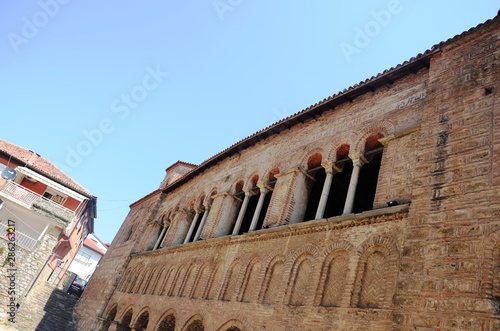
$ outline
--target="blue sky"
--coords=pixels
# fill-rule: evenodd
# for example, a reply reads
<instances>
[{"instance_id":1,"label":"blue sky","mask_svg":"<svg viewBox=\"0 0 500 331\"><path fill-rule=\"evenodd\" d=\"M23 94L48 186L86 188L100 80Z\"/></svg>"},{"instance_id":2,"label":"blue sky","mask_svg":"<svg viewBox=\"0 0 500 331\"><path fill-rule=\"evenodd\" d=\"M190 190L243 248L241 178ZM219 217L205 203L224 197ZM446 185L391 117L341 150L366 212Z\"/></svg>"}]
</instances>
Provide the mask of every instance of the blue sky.
<instances>
[{"instance_id":1,"label":"blue sky","mask_svg":"<svg viewBox=\"0 0 500 331\"><path fill-rule=\"evenodd\" d=\"M438 43L494 17L500 7L492 0L442 2L423 0L342 1L246 0L122 1L72 0L5 0L0 3L0 112L2 119L1 138L32 150L49 159L98 197L98 216L95 227L97 236L108 243L112 240L128 212L130 204L158 187L168 166L178 160L198 164L236 142L278 120L408 59Z\"/></svg>"}]
</instances>

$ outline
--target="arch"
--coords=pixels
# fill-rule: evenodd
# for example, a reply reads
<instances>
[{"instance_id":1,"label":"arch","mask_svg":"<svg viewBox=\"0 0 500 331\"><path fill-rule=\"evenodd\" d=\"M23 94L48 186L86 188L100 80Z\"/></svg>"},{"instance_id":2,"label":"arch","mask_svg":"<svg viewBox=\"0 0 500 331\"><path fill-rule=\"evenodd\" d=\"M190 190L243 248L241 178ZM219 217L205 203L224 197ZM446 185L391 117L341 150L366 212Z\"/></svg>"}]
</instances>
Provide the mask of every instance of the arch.
<instances>
[{"instance_id":1,"label":"arch","mask_svg":"<svg viewBox=\"0 0 500 331\"><path fill-rule=\"evenodd\" d=\"M488 299L492 301L491 305L497 314L500 308L500 231L496 231L488 235L485 243L482 273L482 294Z\"/></svg>"},{"instance_id":2,"label":"arch","mask_svg":"<svg viewBox=\"0 0 500 331\"><path fill-rule=\"evenodd\" d=\"M267 180L267 184L269 184L274 182L278 179L275 176L280 173L280 168L278 167L273 167L268 173Z\"/></svg>"},{"instance_id":3,"label":"arch","mask_svg":"<svg viewBox=\"0 0 500 331\"><path fill-rule=\"evenodd\" d=\"M312 254L305 253L296 258L295 260L290 273L289 283L288 281L289 286L287 291L289 299L288 301L290 305L304 305L310 288L310 276L312 275L313 265L313 258Z\"/></svg>"},{"instance_id":4,"label":"arch","mask_svg":"<svg viewBox=\"0 0 500 331\"><path fill-rule=\"evenodd\" d=\"M213 202L214 196L216 196L218 192L218 189L215 187L210 190L210 193L205 199L206 202L211 205Z\"/></svg>"},{"instance_id":5,"label":"arch","mask_svg":"<svg viewBox=\"0 0 500 331\"><path fill-rule=\"evenodd\" d=\"M397 273L399 269L399 255L396 242L392 237L382 235L378 235L370 238L360 246L360 256L356 273L353 300L353 306L363 308L387 308L391 306L393 294L395 291Z\"/></svg>"},{"instance_id":6,"label":"arch","mask_svg":"<svg viewBox=\"0 0 500 331\"><path fill-rule=\"evenodd\" d=\"M222 300L227 301L231 301L236 290L241 266L240 260L236 260L238 261L233 262L232 266L227 273L225 284L223 288Z\"/></svg>"},{"instance_id":7,"label":"arch","mask_svg":"<svg viewBox=\"0 0 500 331\"><path fill-rule=\"evenodd\" d=\"M146 294L155 294L155 289L157 285L160 275L160 269L161 268L157 267L153 269L152 275L149 282L148 286L145 291Z\"/></svg>"},{"instance_id":8,"label":"arch","mask_svg":"<svg viewBox=\"0 0 500 331\"><path fill-rule=\"evenodd\" d=\"M120 321L120 322L117 326L116 331L130 331L131 329L130 327L133 315L133 309L131 308L129 308L124 314Z\"/></svg>"},{"instance_id":9,"label":"arch","mask_svg":"<svg viewBox=\"0 0 500 331\"><path fill-rule=\"evenodd\" d=\"M204 327L203 318L200 316L202 315L197 314L189 319L186 323L184 328L181 329L184 331L204 331Z\"/></svg>"},{"instance_id":10,"label":"arch","mask_svg":"<svg viewBox=\"0 0 500 331\"><path fill-rule=\"evenodd\" d=\"M177 271L174 276L171 287L170 288L168 294L168 296L178 296L180 293L181 286L184 280L184 276L186 272L187 267L185 265L178 267Z\"/></svg>"},{"instance_id":11,"label":"arch","mask_svg":"<svg viewBox=\"0 0 500 331\"><path fill-rule=\"evenodd\" d=\"M183 278L183 281L179 290L179 296L184 297L189 297L192 292L195 279L197 275L195 273L196 266L195 265L191 265Z\"/></svg>"},{"instance_id":12,"label":"arch","mask_svg":"<svg viewBox=\"0 0 500 331\"><path fill-rule=\"evenodd\" d=\"M245 331L247 330L243 323L240 321L236 319L231 319L218 328L217 331Z\"/></svg>"},{"instance_id":13,"label":"arch","mask_svg":"<svg viewBox=\"0 0 500 331\"><path fill-rule=\"evenodd\" d=\"M175 313L173 310L169 310L161 317L157 326L154 330L157 331L175 331L176 325L176 320Z\"/></svg>"},{"instance_id":14,"label":"arch","mask_svg":"<svg viewBox=\"0 0 500 331\"><path fill-rule=\"evenodd\" d=\"M252 174L247 181L247 187L250 189L257 187L257 183L258 183L260 177L259 176L257 172L256 172Z\"/></svg>"},{"instance_id":15,"label":"arch","mask_svg":"<svg viewBox=\"0 0 500 331\"><path fill-rule=\"evenodd\" d=\"M233 185L233 187L232 191L234 195L241 194L243 191L244 185L244 181L240 179Z\"/></svg>"},{"instance_id":16,"label":"arch","mask_svg":"<svg viewBox=\"0 0 500 331\"><path fill-rule=\"evenodd\" d=\"M149 323L149 312L147 308L146 308L140 313L139 313L137 318L134 324L134 330L139 331L146 331Z\"/></svg>"},{"instance_id":17,"label":"arch","mask_svg":"<svg viewBox=\"0 0 500 331\"><path fill-rule=\"evenodd\" d=\"M210 279L211 271L211 265L207 263L203 265L198 273L197 278L193 287L192 297L195 298L205 299L207 294L208 284Z\"/></svg>"},{"instance_id":18,"label":"arch","mask_svg":"<svg viewBox=\"0 0 500 331\"><path fill-rule=\"evenodd\" d=\"M351 149L352 151L361 153L365 153L365 145L367 140L369 136L380 133L383 136L387 136L395 132L395 126L393 122L389 120L380 121L374 122L368 125L364 126L352 134L351 141L353 141L353 145ZM359 132L364 133L360 135Z\"/></svg>"},{"instance_id":19,"label":"arch","mask_svg":"<svg viewBox=\"0 0 500 331\"><path fill-rule=\"evenodd\" d=\"M323 160L323 156L325 153L324 149L318 147L311 150L310 150L304 154L303 155L301 159L300 166L304 169L313 169L308 167L310 166L314 166L314 164L320 165L322 160ZM318 164L318 157L321 156L321 158Z\"/></svg>"},{"instance_id":20,"label":"arch","mask_svg":"<svg viewBox=\"0 0 500 331\"><path fill-rule=\"evenodd\" d=\"M338 157L338 151L340 147L344 145L351 146L352 142L348 136L343 135L338 137L337 137L329 143L330 148L329 149L325 159L330 161L333 162L340 160Z\"/></svg>"},{"instance_id":21,"label":"arch","mask_svg":"<svg viewBox=\"0 0 500 331\"><path fill-rule=\"evenodd\" d=\"M241 301L246 302L250 302L255 301L255 294L258 289L258 282L261 269L261 257L256 257L251 260L246 269L245 274L241 288Z\"/></svg>"},{"instance_id":22,"label":"arch","mask_svg":"<svg viewBox=\"0 0 500 331\"><path fill-rule=\"evenodd\" d=\"M144 275L140 286L137 291L137 293L141 294L145 294L150 283L153 271L151 270L147 270L146 274Z\"/></svg>"},{"instance_id":23,"label":"arch","mask_svg":"<svg viewBox=\"0 0 500 331\"><path fill-rule=\"evenodd\" d=\"M343 143L336 148L335 153L335 157L334 162L345 160L349 158L350 146L349 144L345 143Z\"/></svg>"},{"instance_id":24,"label":"arch","mask_svg":"<svg viewBox=\"0 0 500 331\"><path fill-rule=\"evenodd\" d=\"M140 276L142 273L142 268L135 268L133 274L133 276L127 290L127 293L135 293L134 290L136 286Z\"/></svg>"},{"instance_id":25,"label":"arch","mask_svg":"<svg viewBox=\"0 0 500 331\"><path fill-rule=\"evenodd\" d=\"M113 321L115 318L117 314L117 305L115 302L108 311L106 315L106 319Z\"/></svg>"},{"instance_id":26,"label":"arch","mask_svg":"<svg viewBox=\"0 0 500 331\"><path fill-rule=\"evenodd\" d=\"M265 269L264 280L263 280L259 296L259 301L267 303L275 303L279 302L279 295L281 292L281 287L283 283L283 275L285 268L285 257L282 255L277 255L271 259L271 261L267 264L267 268Z\"/></svg>"},{"instance_id":27,"label":"arch","mask_svg":"<svg viewBox=\"0 0 500 331\"><path fill-rule=\"evenodd\" d=\"M169 292L172 285L173 280L175 273L175 268L173 265L167 272L165 278L160 287L160 295L169 295Z\"/></svg>"},{"instance_id":28,"label":"arch","mask_svg":"<svg viewBox=\"0 0 500 331\"><path fill-rule=\"evenodd\" d=\"M99 331L108 331L110 327L116 316L117 312L117 305L118 304L114 303L105 315L106 316L104 322L103 320L100 328Z\"/></svg>"},{"instance_id":29,"label":"arch","mask_svg":"<svg viewBox=\"0 0 500 331\"><path fill-rule=\"evenodd\" d=\"M211 273L211 276L207 284L206 297L209 299L213 300L217 300L218 299L220 290L222 285L221 284L223 280L223 265L222 263L218 263Z\"/></svg>"},{"instance_id":30,"label":"arch","mask_svg":"<svg viewBox=\"0 0 500 331\"><path fill-rule=\"evenodd\" d=\"M347 277L349 273L349 254L347 250L339 248L327 255L324 261L321 272L319 285L320 293L320 305L328 307L340 307L342 302L344 290L346 287Z\"/></svg>"},{"instance_id":31,"label":"arch","mask_svg":"<svg viewBox=\"0 0 500 331\"><path fill-rule=\"evenodd\" d=\"M127 270L124 277L122 278L121 283L118 288L119 291L122 292L126 292L127 289L133 277L134 271L133 269L128 269L130 270Z\"/></svg>"},{"instance_id":32,"label":"arch","mask_svg":"<svg viewBox=\"0 0 500 331\"><path fill-rule=\"evenodd\" d=\"M318 152L308 157L307 162L307 168L305 169L310 170L319 167L320 167L323 160L323 157L321 153Z\"/></svg>"}]
</instances>

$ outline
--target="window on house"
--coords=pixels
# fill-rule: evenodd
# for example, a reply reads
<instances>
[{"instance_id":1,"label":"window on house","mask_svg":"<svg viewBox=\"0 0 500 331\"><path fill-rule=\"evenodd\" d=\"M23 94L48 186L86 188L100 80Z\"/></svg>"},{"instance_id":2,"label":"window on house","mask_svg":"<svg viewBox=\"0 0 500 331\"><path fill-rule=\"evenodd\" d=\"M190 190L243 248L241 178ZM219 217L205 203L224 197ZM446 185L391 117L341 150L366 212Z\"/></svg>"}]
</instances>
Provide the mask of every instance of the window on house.
<instances>
[{"instance_id":1,"label":"window on house","mask_svg":"<svg viewBox=\"0 0 500 331\"><path fill-rule=\"evenodd\" d=\"M91 257L91 255L84 252L79 251L77 255L75 256L75 260L78 260L76 261L86 264L84 263L88 263Z\"/></svg>"},{"instance_id":2,"label":"window on house","mask_svg":"<svg viewBox=\"0 0 500 331\"><path fill-rule=\"evenodd\" d=\"M66 197L60 195L56 192L52 190L48 189L44 192L43 197L44 197L54 202L62 205L66 201Z\"/></svg>"}]
</instances>

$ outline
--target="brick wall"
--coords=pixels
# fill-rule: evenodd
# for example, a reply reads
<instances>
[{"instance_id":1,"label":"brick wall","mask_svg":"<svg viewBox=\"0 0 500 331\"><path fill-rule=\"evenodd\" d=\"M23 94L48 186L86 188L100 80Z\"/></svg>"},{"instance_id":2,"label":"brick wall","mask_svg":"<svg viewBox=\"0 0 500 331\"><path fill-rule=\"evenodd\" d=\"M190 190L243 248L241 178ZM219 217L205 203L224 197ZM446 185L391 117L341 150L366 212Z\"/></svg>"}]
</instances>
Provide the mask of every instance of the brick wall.
<instances>
[{"instance_id":1,"label":"brick wall","mask_svg":"<svg viewBox=\"0 0 500 331\"><path fill-rule=\"evenodd\" d=\"M77 308L79 330L108 330L98 324L104 319L113 320L110 331L119 323L150 330L165 329L175 318L175 330L225 330L500 330L500 220L499 180L500 143L498 101L499 17L481 27L440 45L432 56L429 66L365 93L279 133L270 136L208 168L190 180L162 194L153 194L134 204L122 227ZM350 157L364 154L366 141L373 134L381 134L384 148L372 211L303 222L311 177L306 171L311 156L321 155L324 161L335 162L338 148L348 144ZM263 186L272 169L280 169L264 223L267 228L237 236L229 236L235 217L235 188L241 180L249 190L258 182ZM193 217L193 204L202 209L201 200L205 202L207 216L200 242L181 244ZM151 251L160 229L160 221L167 218L169 226L162 249ZM401 206L385 207L390 200L397 200Z\"/></svg>"}]
</instances>

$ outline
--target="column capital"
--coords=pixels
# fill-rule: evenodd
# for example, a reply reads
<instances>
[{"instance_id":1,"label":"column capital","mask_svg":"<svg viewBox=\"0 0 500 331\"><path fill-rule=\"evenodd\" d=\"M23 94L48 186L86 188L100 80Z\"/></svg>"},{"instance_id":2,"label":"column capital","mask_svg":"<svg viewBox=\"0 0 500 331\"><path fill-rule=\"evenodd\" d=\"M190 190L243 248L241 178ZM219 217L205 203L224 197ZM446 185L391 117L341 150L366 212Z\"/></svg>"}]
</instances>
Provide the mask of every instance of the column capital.
<instances>
[{"instance_id":1,"label":"column capital","mask_svg":"<svg viewBox=\"0 0 500 331\"><path fill-rule=\"evenodd\" d=\"M336 166L334 162L327 160L321 162L321 166L324 168L326 173L328 174L332 174L341 172L342 170Z\"/></svg>"},{"instance_id":2,"label":"column capital","mask_svg":"<svg viewBox=\"0 0 500 331\"><path fill-rule=\"evenodd\" d=\"M233 196L229 193L231 192L225 191L218 193L212 196L213 200L214 199L221 197L228 196Z\"/></svg>"},{"instance_id":3,"label":"column capital","mask_svg":"<svg viewBox=\"0 0 500 331\"><path fill-rule=\"evenodd\" d=\"M369 162L364 156L362 153L354 152L349 154L349 157L352 161L354 166L356 166L360 167L365 164Z\"/></svg>"},{"instance_id":4,"label":"column capital","mask_svg":"<svg viewBox=\"0 0 500 331\"><path fill-rule=\"evenodd\" d=\"M249 196L248 197L255 195L255 194L252 190L247 187L244 187L243 190L244 194L245 192L245 197Z\"/></svg>"},{"instance_id":5,"label":"column capital","mask_svg":"<svg viewBox=\"0 0 500 331\"><path fill-rule=\"evenodd\" d=\"M261 180L259 180L257 184L258 188L259 187L261 194L265 194L272 190L272 188L270 187L265 183Z\"/></svg>"},{"instance_id":6,"label":"column capital","mask_svg":"<svg viewBox=\"0 0 500 331\"><path fill-rule=\"evenodd\" d=\"M274 175L274 177L278 179L279 178L285 176L289 174L298 173L296 172L301 172L301 168L299 167L294 167L296 168L291 168L279 173Z\"/></svg>"}]
</instances>

